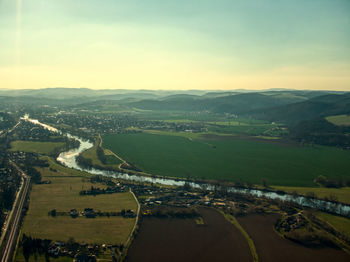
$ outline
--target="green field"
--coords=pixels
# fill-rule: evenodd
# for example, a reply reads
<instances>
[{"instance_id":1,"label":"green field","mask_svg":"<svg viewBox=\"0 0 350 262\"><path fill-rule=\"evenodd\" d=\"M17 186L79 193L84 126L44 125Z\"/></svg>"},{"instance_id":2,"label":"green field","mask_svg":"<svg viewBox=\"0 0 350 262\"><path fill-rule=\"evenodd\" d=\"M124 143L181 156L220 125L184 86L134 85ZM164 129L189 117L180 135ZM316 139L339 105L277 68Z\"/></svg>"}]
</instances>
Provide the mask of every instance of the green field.
<instances>
[{"instance_id":1,"label":"green field","mask_svg":"<svg viewBox=\"0 0 350 262\"><path fill-rule=\"evenodd\" d=\"M331 195L337 197L338 201L350 204L350 187L338 188L334 188L314 187L291 187L279 186L275 186L274 189L278 190L282 190L289 193L296 192L305 195L311 192L315 193L317 197L322 198L328 197L328 199Z\"/></svg>"},{"instance_id":2,"label":"green field","mask_svg":"<svg viewBox=\"0 0 350 262\"><path fill-rule=\"evenodd\" d=\"M57 150L64 148L64 143L62 142L42 142L22 141L15 141L11 142L11 151L17 151L32 152L40 154L50 154L56 151Z\"/></svg>"},{"instance_id":3,"label":"green field","mask_svg":"<svg viewBox=\"0 0 350 262\"><path fill-rule=\"evenodd\" d=\"M92 165L98 165L103 166L103 165L99 158L98 158L96 150L97 150L98 145L99 141L95 141L94 146L91 148L85 151L80 155L83 157L89 159L91 159L92 163Z\"/></svg>"},{"instance_id":4,"label":"green field","mask_svg":"<svg viewBox=\"0 0 350 262\"><path fill-rule=\"evenodd\" d=\"M97 154L97 149L100 142L100 141L98 138L95 142L93 147L85 151L81 154L82 156L83 157L87 159L91 159L93 167L94 166L99 166L103 167L110 166L116 166L122 163L122 161L117 158L107 150L104 152L106 161L105 164L102 163Z\"/></svg>"},{"instance_id":5,"label":"green field","mask_svg":"<svg viewBox=\"0 0 350 262\"><path fill-rule=\"evenodd\" d=\"M106 135L103 139L103 147L111 150L129 162L146 172L158 175L176 177L185 177L237 181L249 182L259 184L263 178L271 185L298 186L315 186L313 181L317 176L322 175L331 178L349 177L350 157L350 152L334 148L317 146L313 147L304 147L293 145L287 145L280 142L272 142L265 140L236 138L232 136L218 136L212 135L205 138L191 138L156 134L138 133L136 134L126 134Z\"/></svg>"},{"instance_id":6,"label":"green field","mask_svg":"<svg viewBox=\"0 0 350 262\"><path fill-rule=\"evenodd\" d=\"M46 168L40 168L44 180L50 180L52 184L41 184L32 186L30 198L30 206L23 224L22 232L33 237L44 238L60 241L66 241L72 236L77 242L94 243L119 244L125 242L134 225L135 219L128 219L121 217L98 217L89 219L84 217L79 217L74 219L68 216L61 216L53 217L48 215L48 212L53 209L60 211L66 212L74 208L81 211L88 207L97 210L109 212L112 211L120 211L123 209L137 209L137 205L131 193L127 192L125 193L109 194L93 196L79 196L79 190L88 189L93 185L95 187L104 187L103 185L97 184L91 184L84 173L63 167L57 168L58 165L50 162L52 168L58 170L55 172Z\"/></svg>"},{"instance_id":7,"label":"green field","mask_svg":"<svg viewBox=\"0 0 350 262\"><path fill-rule=\"evenodd\" d=\"M343 217L322 212L317 212L317 217L321 218L321 219L326 221L335 228L342 233L349 237L350 237L350 219L348 218Z\"/></svg>"},{"instance_id":8,"label":"green field","mask_svg":"<svg viewBox=\"0 0 350 262\"><path fill-rule=\"evenodd\" d=\"M208 126L208 130L212 132L218 133L229 134L241 134L253 136L265 135L278 137L283 135L287 133L287 130L276 125L267 124L255 125L241 124L243 125L214 125Z\"/></svg>"},{"instance_id":9,"label":"green field","mask_svg":"<svg viewBox=\"0 0 350 262\"><path fill-rule=\"evenodd\" d=\"M334 116L326 117L326 120L336 125L350 126L350 115L338 115Z\"/></svg>"}]
</instances>

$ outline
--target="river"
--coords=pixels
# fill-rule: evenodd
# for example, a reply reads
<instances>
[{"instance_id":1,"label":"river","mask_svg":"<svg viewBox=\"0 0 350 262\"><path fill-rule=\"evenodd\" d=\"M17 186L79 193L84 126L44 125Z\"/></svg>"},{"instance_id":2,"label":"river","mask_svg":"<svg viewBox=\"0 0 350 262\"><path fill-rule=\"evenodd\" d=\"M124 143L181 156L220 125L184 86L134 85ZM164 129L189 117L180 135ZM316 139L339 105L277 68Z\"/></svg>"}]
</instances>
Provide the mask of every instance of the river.
<instances>
[{"instance_id":1,"label":"river","mask_svg":"<svg viewBox=\"0 0 350 262\"><path fill-rule=\"evenodd\" d=\"M93 147L93 143L76 136L66 133L65 135L71 138L78 140L80 144L79 148L69 150L69 151L60 153L57 159L58 162L67 167L87 172L91 174L99 175L140 182L146 182L155 183L163 185L183 186L186 182L185 180L154 177L137 175L131 175L114 171L109 171L93 168L89 169L79 166L75 158L81 153L89 148ZM263 197L285 201L293 202L305 207L309 207L331 212L344 216L350 217L350 206L348 205L323 200L308 198L301 196L295 196L288 194L277 194L279 193L253 189L248 189L232 187L228 187L229 192L245 194L250 194L259 197ZM40 126L53 132L57 132L61 134L65 134L58 129L42 123L37 120L29 118L26 114L21 120L27 121ZM193 182L189 182L189 185L194 188L204 188L210 191L214 190L215 186L212 184L201 184Z\"/></svg>"}]
</instances>

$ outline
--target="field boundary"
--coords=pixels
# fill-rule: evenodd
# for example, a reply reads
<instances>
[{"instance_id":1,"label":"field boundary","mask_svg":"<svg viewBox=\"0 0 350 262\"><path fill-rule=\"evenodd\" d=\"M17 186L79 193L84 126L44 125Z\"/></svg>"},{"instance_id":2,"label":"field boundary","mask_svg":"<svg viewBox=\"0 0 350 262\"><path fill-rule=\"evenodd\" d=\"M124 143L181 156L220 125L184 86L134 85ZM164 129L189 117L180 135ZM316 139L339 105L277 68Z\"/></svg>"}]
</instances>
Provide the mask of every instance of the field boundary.
<instances>
[{"instance_id":1,"label":"field boundary","mask_svg":"<svg viewBox=\"0 0 350 262\"><path fill-rule=\"evenodd\" d=\"M241 233L247 241L252 255L253 259L254 262L258 262L259 261L258 256L254 242L247 232L244 229L239 223L235 217L231 215L224 212L225 211L218 210L225 218L225 219L236 227Z\"/></svg>"},{"instance_id":2,"label":"field boundary","mask_svg":"<svg viewBox=\"0 0 350 262\"><path fill-rule=\"evenodd\" d=\"M121 254L121 260L119 261L124 261L127 255L128 251L129 248L132 242L131 240L133 240L135 230L136 230L139 221L140 213L140 209L141 207L137 198L133 191L130 188L129 191L133 196L137 204L137 214L136 216L134 225L132 231L131 231L127 240L125 243L123 251Z\"/></svg>"},{"instance_id":3,"label":"field boundary","mask_svg":"<svg viewBox=\"0 0 350 262\"><path fill-rule=\"evenodd\" d=\"M130 188L130 191L129 191L133 196L137 204L137 213L134 226L133 227L132 231L131 231L127 240L125 243L126 248L128 246L133 234L136 229L138 223L140 211L140 205L138 200L133 191Z\"/></svg>"}]
</instances>

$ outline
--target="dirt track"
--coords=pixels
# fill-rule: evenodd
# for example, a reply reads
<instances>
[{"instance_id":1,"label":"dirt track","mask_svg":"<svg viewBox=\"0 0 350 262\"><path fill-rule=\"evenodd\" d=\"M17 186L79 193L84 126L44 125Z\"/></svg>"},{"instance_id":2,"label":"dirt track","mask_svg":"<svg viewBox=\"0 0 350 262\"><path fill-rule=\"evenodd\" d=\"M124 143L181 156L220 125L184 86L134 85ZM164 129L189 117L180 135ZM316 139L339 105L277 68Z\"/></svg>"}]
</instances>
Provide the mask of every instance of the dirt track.
<instances>
[{"instance_id":1,"label":"dirt track","mask_svg":"<svg viewBox=\"0 0 350 262\"><path fill-rule=\"evenodd\" d=\"M330 248L319 248L321 249L308 248L285 239L281 237L272 229L275 222L280 216L276 214L271 215L251 215L244 217L238 218L239 222L248 233L253 240L255 244L259 258L259 262L296 262L294 261L303 262L327 262L331 261L336 262L345 262L350 261L350 256L341 250L338 250Z\"/></svg>"},{"instance_id":2,"label":"dirt track","mask_svg":"<svg viewBox=\"0 0 350 262\"><path fill-rule=\"evenodd\" d=\"M222 261L235 261L240 262L253 261L247 242L238 230L231 224L224 219L223 216L214 210L213 209L199 209L205 221L205 225L196 225L193 219L178 219L144 218L142 222L141 229L134 242L131 246L128 253L128 262L150 261L155 262L160 261L164 262L179 261L199 261L203 262Z\"/></svg>"}]
</instances>

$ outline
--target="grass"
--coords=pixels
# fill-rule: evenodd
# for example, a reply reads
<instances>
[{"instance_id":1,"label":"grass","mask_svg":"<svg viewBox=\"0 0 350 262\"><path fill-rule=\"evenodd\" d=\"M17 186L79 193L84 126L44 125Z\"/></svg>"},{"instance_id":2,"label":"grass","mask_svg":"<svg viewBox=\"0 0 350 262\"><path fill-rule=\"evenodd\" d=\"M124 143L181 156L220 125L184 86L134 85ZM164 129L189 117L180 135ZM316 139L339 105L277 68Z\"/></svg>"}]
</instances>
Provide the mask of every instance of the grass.
<instances>
[{"instance_id":1,"label":"grass","mask_svg":"<svg viewBox=\"0 0 350 262\"><path fill-rule=\"evenodd\" d=\"M258 262L258 256L254 242L248 234L244 229L239 223L235 217L229 214L227 214L220 210L219 212L224 216L226 220L234 225L242 234L247 241L252 255L253 256L253 260L254 262Z\"/></svg>"},{"instance_id":2,"label":"grass","mask_svg":"<svg viewBox=\"0 0 350 262\"><path fill-rule=\"evenodd\" d=\"M54 173L47 168L37 168L42 174L44 180L50 180L52 184L33 185L30 197L30 207L24 219L22 232L33 237L44 238L60 241L66 241L72 236L77 242L94 243L102 243L117 244L124 243L132 229L135 219L128 219L120 217L99 217L92 219L88 219L84 217L73 218L64 216L51 217L47 213L53 209L60 211L68 211L74 208L80 211L88 207L103 211L120 211L123 209L131 209L136 210L137 205L131 193L127 192L123 193L92 196L79 196L79 190L88 189L92 186L104 186L96 184L91 184L89 180L66 168L62 167ZM50 168L58 168L55 164ZM62 168L67 172L62 172Z\"/></svg>"},{"instance_id":3,"label":"grass","mask_svg":"<svg viewBox=\"0 0 350 262\"><path fill-rule=\"evenodd\" d=\"M17 140L19 141L15 141L11 142L11 151L17 151L32 152L40 154L50 154L58 150L63 148L65 144L62 142L41 142L23 141Z\"/></svg>"},{"instance_id":4,"label":"grass","mask_svg":"<svg viewBox=\"0 0 350 262\"><path fill-rule=\"evenodd\" d=\"M350 115L335 115L337 116L332 116L326 117L326 120L336 125L350 126Z\"/></svg>"},{"instance_id":5,"label":"grass","mask_svg":"<svg viewBox=\"0 0 350 262\"><path fill-rule=\"evenodd\" d=\"M336 229L349 237L350 237L350 219L348 218L343 217L327 213L321 212L317 212L316 216L327 222Z\"/></svg>"},{"instance_id":6,"label":"grass","mask_svg":"<svg viewBox=\"0 0 350 262\"><path fill-rule=\"evenodd\" d=\"M350 152L330 147L304 147L292 145L287 145L268 140L248 139L236 138L232 136L212 136L207 139L200 137L187 138L191 133L179 136L142 133L136 134L124 134L106 135L103 139L103 146L111 150L124 159L146 172L156 175L175 177L189 177L203 179L207 179L251 182L259 185L264 178L269 185L297 186L310 187L315 186L313 180L321 174L329 178L344 178L349 177L348 170L350 166Z\"/></svg>"},{"instance_id":7,"label":"grass","mask_svg":"<svg viewBox=\"0 0 350 262\"><path fill-rule=\"evenodd\" d=\"M91 174L81 171L73 169L67 168L61 165L56 162L51 158L47 156L42 156L41 159L47 160L49 164L52 169L56 170L56 172L51 171L46 169L44 175L45 177L54 176L65 177L67 176L72 177L76 176L81 177L89 177L92 175Z\"/></svg>"},{"instance_id":8,"label":"grass","mask_svg":"<svg viewBox=\"0 0 350 262\"><path fill-rule=\"evenodd\" d=\"M350 187L338 188L334 188L314 187L292 187L278 186L274 186L274 189L278 190L282 190L289 193L296 192L300 194L306 195L307 193L311 192L315 193L317 197L321 198L328 197L332 195L337 197L338 201L350 204Z\"/></svg>"},{"instance_id":9,"label":"grass","mask_svg":"<svg viewBox=\"0 0 350 262\"><path fill-rule=\"evenodd\" d=\"M145 130L144 132L149 134L160 135L176 136L180 137L184 137L190 139L198 138L205 133L201 133L183 132L174 132L168 131L150 130Z\"/></svg>"},{"instance_id":10,"label":"grass","mask_svg":"<svg viewBox=\"0 0 350 262\"><path fill-rule=\"evenodd\" d=\"M227 134L241 134L253 136L267 135L272 136L280 136L285 135L287 131L283 128L280 127L276 125L266 124L252 124L254 125L244 124L243 123L239 125L213 125L208 127L208 130L212 132Z\"/></svg>"},{"instance_id":11,"label":"grass","mask_svg":"<svg viewBox=\"0 0 350 262\"><path fill-rule=\"evenodd\" d=\"M103 166L103 164L98 157L96 152L98 145L99 141L95 142L93 147L85 151L81 154L83 158L91 159L92 161L92 165L98 165Z\"/></svg>"},{"instance_id":12,"label":"grass","mask_svg":"<svg viewBox=\"0 0 350 262\"><path fill-rule=\"evenodd\" d=\"M95 166L100 166L104 167L107 166L111 166L115 165L116 166L122 163L122 161L117 158L108 150L104 150L104 153L106 157L106 162L104 165L98 157L97 154L97 149L101 140L97 139L96 140L93 147L83 152L82 155L84 158L91 159L92 161L92 165Z\"/></svg>"},{"instance_id":13,"label":"grass","mask_svg":"<svg viewBox=\"0 0 350 262\"><path fill-rule=\"evenodd\" d=\"M71 262L72 260L72 258L67 256L61 256L57 257L50 257L50 261L55 262ZM21 247L17 249L15 260L17 262L24 262L26 261L23 255L23 251L22 247ZM40 255L38 254L37 253L35 258L35 256L31 256L29 259L29 261L33 261L33 260L37 262L45 262L47 261L44 254Z\"/></svg>"}]
</instances>

